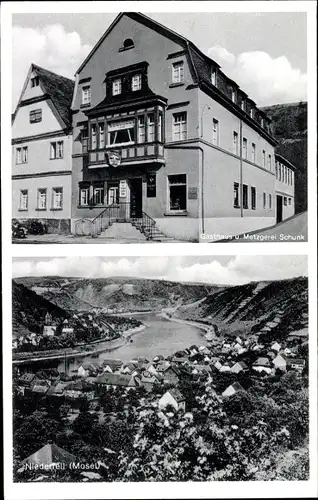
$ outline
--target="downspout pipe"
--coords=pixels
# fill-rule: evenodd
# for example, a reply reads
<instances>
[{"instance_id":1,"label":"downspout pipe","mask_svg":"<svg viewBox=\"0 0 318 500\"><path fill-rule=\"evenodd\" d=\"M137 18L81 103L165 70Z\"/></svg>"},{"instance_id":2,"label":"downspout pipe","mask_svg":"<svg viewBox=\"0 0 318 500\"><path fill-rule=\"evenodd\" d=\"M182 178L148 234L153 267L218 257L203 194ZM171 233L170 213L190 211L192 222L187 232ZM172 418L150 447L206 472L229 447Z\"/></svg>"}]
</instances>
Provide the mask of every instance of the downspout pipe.
<instances>
[{"instance_id":1,"label":"downspout pipe","mask_svg":"<svg viewBox=\"0 0 318 500\"><path fill-rule=\"evenodd\" d=\"M240 215L242 219L244 217L243 210L243 160L242 156L243 148L242 126L242 121L240 118Z\"/></svg>"},{"instance_id":2,"label":"downspout pipe","mask_svg":"<svg viewBox=\"0 0 318 500\"><path fill-rule=\"evenodd\" d=\"M205 234L204 211L204 161L205 163L204 149L200 146L188 146L178 145L174 148L173 146L170 148L175 149L198 150L201 152L201 234Z\"/></svg>"}]
</instances>

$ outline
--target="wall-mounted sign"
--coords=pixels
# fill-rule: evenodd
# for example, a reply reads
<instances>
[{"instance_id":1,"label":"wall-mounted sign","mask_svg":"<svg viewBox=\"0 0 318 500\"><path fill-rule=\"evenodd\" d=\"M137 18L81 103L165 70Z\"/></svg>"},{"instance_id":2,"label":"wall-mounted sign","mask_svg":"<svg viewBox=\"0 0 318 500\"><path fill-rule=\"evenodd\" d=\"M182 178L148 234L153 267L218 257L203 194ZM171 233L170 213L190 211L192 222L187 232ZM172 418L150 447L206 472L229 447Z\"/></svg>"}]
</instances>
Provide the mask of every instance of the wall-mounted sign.
<instances>
[{"instance_id":1,"label":"wall-mounted sign","mask_svg":"<svg viewBox=\"0 0 318 500\"><path fill-rule=\"evenodd\" d=\"M127 181L125 180L120 180L119 187L119 197L122 198L126 197L127 195Z\"/></svg>"},{"instance_id":2,"label":"wall-mounted sign","mask_svg":"<svg viewBox=\"0 0 318 500\"><path fill-rule=\"evenodd\" d=\"M148 173L147 176L147 196L148 198L152 197L156 197L156 173Z\"/></svg>"},{"instance_id":3,"label":"wall-mounted sign","mask_svg":"<svg viewBox=\"0 0 318 500\"><path fill-rule=\"evenodd\" d=\"M197 187L189 187L188 190L188 199L196 200L198 196L197 191Z\"/></svg>"},{"instance_id":4,"label":"wall-mounted sign","mask_svg":"<svg viewBox=\"0 0 318 500\"><path fill-rule=\"evenodd\" d=\"M109 151L107 155L108 157L108 162L110 166L114 167L118 167L121 163L121 155L120 151L116 150L111 150L113 151Z\"/></svg>"}]
</instances>

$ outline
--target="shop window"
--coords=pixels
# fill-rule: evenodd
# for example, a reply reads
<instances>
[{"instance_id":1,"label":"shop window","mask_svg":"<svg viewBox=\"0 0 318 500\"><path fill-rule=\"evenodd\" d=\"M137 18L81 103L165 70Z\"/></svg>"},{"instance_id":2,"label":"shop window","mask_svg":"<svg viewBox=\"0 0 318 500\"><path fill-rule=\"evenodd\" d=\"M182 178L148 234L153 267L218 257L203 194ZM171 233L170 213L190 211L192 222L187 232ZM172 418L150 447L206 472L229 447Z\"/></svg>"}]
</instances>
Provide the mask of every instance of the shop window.
<instances>
[{"instance_id":1,"label":"shop window","mask_svg":"<svg viewBox=\"0 0 318 500\"><path fill-rule=\"evenodd\" d=\"M251 209L254 210L256 209L256 189L255 187L251 187Z\"/></svg>"},{"instance_id":2,"label":"shop window","mask_svg":"<svg viewBox=\"0 0 318 500\"><path fill-rule=\"evenodd\" d=\"M104 183L100 183L102 184L95 184L93 188L93 204L96 205L103 205L104 203Z\"/></svg>"},{"instance_id":3,"label":"shop window","mask_svg":"<svg viewBox=\"0 0 318 500\"><path fill-rule=\"evenodd\" d=\"M109 122L108 127L108 145L131 144L135 143L135 119L131 120L125 120L119 121Z\"/></svg>"},{"instance_id":4,"label":"shop window","mask_svg":"<svg viewBox=\"0 0 318 500\"><path fill-rule=\"evenodd\" d=\"M169 193L169 209L172 211L185 211L187 208L187 191L186 178L186 174L181 174L177 175L168 175Z\"/></svg>"},{"instance_id":5,"label":"shop window","mask_svg":"<svg viewBox=\"0 0 318 500\"><path fill-rule=\"evenodd\" d=\"M156 173L151 173L147 174L147 197L150 198L156 197Z\"/></svg>"},{"instance_id":6,"label":"shop window","mask_svg":"<svg viewBox=\"0 0 318 500\"><path fill-rule=\"evenodd\" d=\"M61 210L63 207L63 189L62 187L52 188L52 209L55 210Z\"/></svg>"},{"instance_id":7,"label":"shop window","mask_svg":"<svg viewBox=\"0 0 318 500\"><path fill-rule=\"evenodd\" d=\"M248 209L248 186L244 184L243 185L243 207L244 209Z\"/></svg>"},{"instance_id":8,"label":"shop window","mask_svg":"<svg viewBox=\"0 0 318 500\"><path fill-rule=\"evenodd\" d=\"M239 206L239 183L236 183L235 181L234 186L234 204L233 202L234 208L238 208Z\"/></svg>"}]
</instances>

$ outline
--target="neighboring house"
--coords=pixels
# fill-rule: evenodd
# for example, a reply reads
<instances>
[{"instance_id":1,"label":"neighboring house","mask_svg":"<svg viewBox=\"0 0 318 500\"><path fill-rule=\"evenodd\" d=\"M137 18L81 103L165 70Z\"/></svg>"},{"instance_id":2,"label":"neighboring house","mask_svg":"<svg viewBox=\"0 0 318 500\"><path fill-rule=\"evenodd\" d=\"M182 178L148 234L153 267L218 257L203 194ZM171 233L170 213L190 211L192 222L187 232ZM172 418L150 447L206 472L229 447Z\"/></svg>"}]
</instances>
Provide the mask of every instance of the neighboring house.
<instances>
[{"instance_id":1,"label":"neighboring house","mask_svg":"<svg viewBox=\"0 0 318 500\"><path fill-rule=\"evenodd\" d=\"M200 240L200 234L235 234L273 225L276 221L274 148L277 143L271 132L270 119L238 85L224 74L218 63L205 54L189 40L141 13L125 12L118 15L77 70L72 108L73 118L73 172L72 231L92 235L93 224L84 222L98 217L107 207L110 219L128 222L142 217L154 221L155 227L165 235L186 240ZM155 237L153 231L149 229L149 238ZM200 227L199 219L204 219L204 227ZM200 180L204 176L204 189Z\"/></svg>"},{"instance_id":2,"label":"neighboring house","mask_svg":"<svg viewBox=\"0 0 318 500\"><path fill-rule=\"evenodd\" d=\"M94 392L91 387L91 385L86 383L82 380L78 380L67 385L64 392L65 397L71 399L77 399L82 397L86 397L88 399L93 399L94 397Z\"/></svg>"},{"instance_id":3,"label":"neighboring house","mask_svg":"<svg viewBox=\"0 0 318 500\"><path fill-rule=\"evenodd\" d=\"M275 168L276 182L275 186L276 194L276 222L278 223L294 215L295 211L295 166L279 154L275 153Z\"/></svg>"},{"instance_id":4,"label":"neighboring house","mask_svg":"<svg viewBox=\"0 0 318 500\"><path fill-rule=\"evenodd\" d=\"M285 371L287 366L287 363L284 357L280 354L278 354L273 360L272 362L276 369L279 369Z\"/></svg>"},{"instance_id":5,"label":"neighboring house","mask_svg":"<svg viewBox=\"0 0 318 500\"><path fill-rule=\"evenodd\" d=\"M252 367L252 369L258 372L264 372L268 374L272 373L272 368L271 361L266 357L259 357L254 363Z\"/></svg>"},{"instance_id":6,"label":"neighboring house","mask_svg":"<svg viewBox=\"0 0 318 500\"><path fill-rule=\"evenodd\" d=\"M19 377L19 385L26 388L30 387L33 381L36 377L35 374L27 372L26 372Z\"/></svg>"},{"instance_id":7,"label":"neighboring house","mask_svg":"<svg viewBox=\"0 0 318 500\"><path fill-rule=\"evenodd\" d=\"M278 352L281 350L281 345L279 343L276 342L271 346L271 350Z\"/></svg>"},{"instance_id":8,"label":"neighboring house","mask_svg":"<svg viewBox=\"0 0 318 500\"><path fill-rule=\"evenodd\" d=\"M234 373L239 373L243 371L243 372L248 370L248 368L244 361L242 361L234 363L232 367L231 368L231 372Z\"/></svg>"},{"instance_id":9,"label":"neighboring house","mask_svg":"<svg viewBox=\"0 0 318 500\"><path fill-rule=\"evenodd\" d=\"M229 386L222 394L223 397L229 397L234 395L241 391L244 391L244 388L237 382L235 382Z\"/></svg>"},{"instance_id":10,"label":"neighboring house","mask_svg":"<svg viewBox=\"0 0 318 500\"><path fill-rule=\"evenodd\" d=\"M169 405L173 406L176 411L181 410L185 411L185 399L179 390L175 389L171 389L165 393L160 399L158 403L159 409L162 410L166 408Z\"/></svg>"},{"instance_id":11,"label":"neighboring house","mask_svg":"<svg viewBox=\"0 0 318 500\"><path fill-rule=\"evenodd\" d=\"M16 109L13 114L12 129L12 218L22 222L28 220L39 220L46 223L49 232L70 233L72 186L72 133L71 104L74 87L73 81L31 63Z\"/></svg>"},{"instance_id":12,"label":"neighboring house","mask_svg":"<svg viewBox=\"0 0 318 500\"><path fill-rule=\"evenodd\" d=\"M96 384L99 391L112 387L116 386L125 387L128 389L136 388L136 383L135 378L130 375L120 374L108 373L104 372L96 377Z\"/></svg>"},{"instance_id":13,"label":"neighboring house","mask_svg":"<svg viewBox=\"0 0 318 500\"><path fill-rule=\"evenodd\" d=\"M305 360L303 359L296 358L288 360L288 367L299 372L301 374L305 367Z\"/></svg>"},{"instance_id":14,"label":"neighboring house","mask_svg":"<svg viewBox=\"0 0 318 500\"><path fill-rule=\"evenodd\" d=\"M140 376L136 376L136 380L137 386L142 387L148 392L151 392L155 384L158 383L158 378L153 375L146 375L144 374Z\"/></svg>"},{"instance_id":15,"label":"neighboring house","mask_svg":"<svg viewBox=\"0 0 318 500\"><path fill-rule=\"evenodd\" d=\"M54 337L56 333L56 328L58 328L54 325L44 325L43 328L43 336L46 337Z\"/></svg>"},{"instance_id":16,"label":"neighboring house","mask_svg":"<svg viewBox=\"0 0 318 500\"><path fill-rule=\"evenodd\" d=\"M231 364L229 362L225 362L220 368L219 371L222 372L230 372L231 370Z\"/></svg>"}]
</instances>

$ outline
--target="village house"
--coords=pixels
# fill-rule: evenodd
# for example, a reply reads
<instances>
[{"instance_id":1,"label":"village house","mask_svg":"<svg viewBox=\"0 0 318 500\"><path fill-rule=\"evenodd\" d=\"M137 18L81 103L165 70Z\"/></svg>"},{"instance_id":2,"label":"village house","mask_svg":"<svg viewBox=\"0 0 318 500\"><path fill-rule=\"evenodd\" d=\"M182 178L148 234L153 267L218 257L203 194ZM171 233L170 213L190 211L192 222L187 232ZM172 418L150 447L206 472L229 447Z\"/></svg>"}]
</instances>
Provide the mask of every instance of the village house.
<instances>
[{"instance_id":1,"label":"village house","mask_svg":"<svg viewBox=\"0 0 318 500\"><path fill-rule=\"evenodd\" d=\"M289 368L297 371L300 373L302 373L305 367L305 359L293 358L294 359L289 359L287 364Z\"/></svg>"},{"instance_id":2,"label":"village house","mask_svg":"<svg viewBox=\"0 0 318 500\"><path fill-rule=\"evenodd\" d=\"M40 221L46 224L49 232L60 233L70 233L72 187L71 183L72 165L72 130L71 107L74 85L73 81L33 64L29 70L18 102L12 118L12 218L20 222L31 221Z\"/></svg>"},{"instance_id":3,"label":"village house","mask_svg":"<svg viewBox=\"0 0 318 500\"><path fill-rule=\"evenodd\" d=\"M185 399L184 397L178 389L169 389L160 399L158 403L158 404L160 410L164 410L167 406L171 406L175 408L176 411L180 410L185 411Z\"/></svg>"},{"instance_id":4,"label":"village house","mask_svg":"<svg viewBox=\"0 0 318 500\"><path fill-rule=\"evenodd\" d=\"M280 354L278 354L273 360L273 365L274 365L276 369L281 369L279 370L285 371L287 366L287 363L284 357Z\"/></svg>"},{"instance_id":5,"label":"village house","mask_svg":"<svg viewBox=\"0 0 318 500\"><path fill-rule=\"evenodd\" d=\"M266 357L260 357L253 363L252 368L254 370L260 373L263 372L270 374L272 373L272 366L270 360Z\"/></svg>"},{"instance_id":6,"label":"village house","mask_svg":"<svg viewBox=\"0 0 318 500\"><path fill-rule=\"evenodd\" d=\"M136 388L137 384L134 377L130 375L120 374L108 373L104 372L96 377L96 385L99 392L101 392L112 387L117 387L115 386L123 387L129 390Z\"/></svg>"},{"instance_id":7,"label":"village house","mask_svg":"<svg viewBox=\"0 0 318 500\"><path fill-rule=\"evenodd\" d=\"M248 367L244 361L238 361L240 362L236 362L232 365L231 370L232 373L239 373L243 371L244 372L248 370Z\"/></svg>"},{"instance_id":8,"label":"village house","mask_svg":"<svg viewBox=\"0 0 318 500\"><path fill-rule=\"evenodd\" d=\"M153 239L169 236L190 241L197 241L206 234L235 234L274 225L276 221L276 181L274 148L277 144L271 133L270 119L236 83L225 75L219 65L187 39L140 13L125 12L120 13L77 70L72 106L73 124L72 231L76 234L112 235L121 234L129 224L140 230L145 237ZM290 173L287 177L288 189L294 186L292 166L288 165ZM277 183L281 194L282 186L278 176ZM284 161L276 156L278 162Z\"/></svg>"},{"instance_id":9,"label":"village house","mask_svg":"<svg viewBox=\"0 0 318 500\"><path fill-rule=\"evenodd\" d=\"M275 170L276 182L275 186L276 192L276 222L279 223L288 218L294 215L295 211L295 166L278 153L275 153Z\"/></svg>"},{"instance_id":10,"label":"village house","mask_svg":"<svg viewBox=\"0 0 318 500\"><path fill-rule=\"evenodd\" d=\"M234 395L238 393L239 392L244 391L244 388L237 382L235 382L229 386L222 394L223 397L229 397Z\"/></svg>"}]
</instances>

